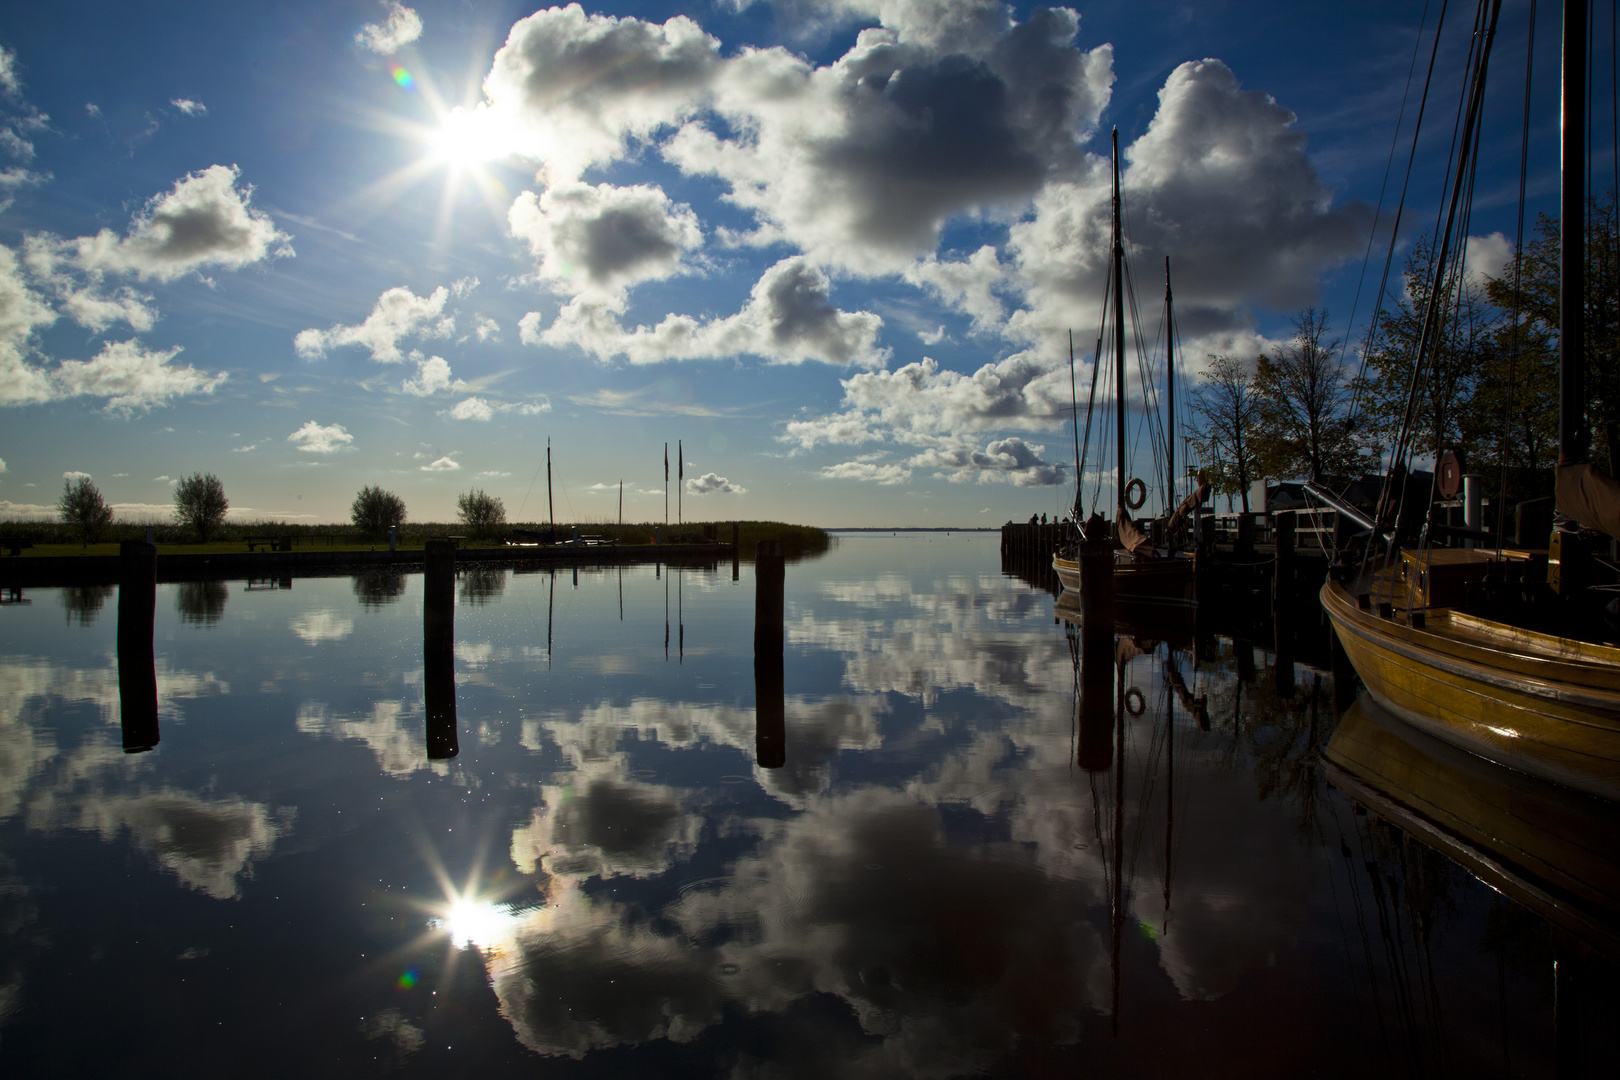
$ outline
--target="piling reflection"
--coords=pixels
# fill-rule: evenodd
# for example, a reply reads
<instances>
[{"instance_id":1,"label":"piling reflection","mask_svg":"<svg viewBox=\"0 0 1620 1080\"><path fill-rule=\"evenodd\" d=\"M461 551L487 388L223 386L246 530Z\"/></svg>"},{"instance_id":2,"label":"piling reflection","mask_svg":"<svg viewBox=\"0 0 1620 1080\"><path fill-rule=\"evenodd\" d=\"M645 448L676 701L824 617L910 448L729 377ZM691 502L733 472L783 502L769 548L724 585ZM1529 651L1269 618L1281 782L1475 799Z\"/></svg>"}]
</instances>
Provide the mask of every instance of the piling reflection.
<instances>
[{"instance_id":1,"label":"piling reflection","mask_svg":"<svg viewBox=\"0 0 1620 1080\"><path fill-rule=\"evenodd\" d=\"M451 542L429 540L425 556L423 644L427 755L430 761L455 758L459 752L456 724L456 692L454 674L455 648L454 627L455 605L455 547Z\"/></svg>"},{"instance_id":2,"label":"piling reflection","mask_svg":"<svg viewBox=\"0 0 1620 1080\"><path fill-rule=\"evenodd\" d=\"M145 543L125 541L121 546L118 615L117 655L122 746L125 753L140 753L154 748L159 743L158 694L154 650L154 624L156 601L156 548Z\"/></svg>"}]
</instances>

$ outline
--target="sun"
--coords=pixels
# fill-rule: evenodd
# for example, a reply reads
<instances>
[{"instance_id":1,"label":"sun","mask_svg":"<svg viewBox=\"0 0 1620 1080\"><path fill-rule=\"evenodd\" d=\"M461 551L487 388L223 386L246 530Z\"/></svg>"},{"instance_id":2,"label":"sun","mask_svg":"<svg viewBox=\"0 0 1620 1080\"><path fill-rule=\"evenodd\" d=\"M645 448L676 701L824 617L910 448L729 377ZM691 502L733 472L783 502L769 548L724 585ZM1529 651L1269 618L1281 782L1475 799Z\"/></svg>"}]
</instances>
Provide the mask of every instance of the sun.
<instances>
[{"instance_id":1,"label":"sun","mask_svg":"<svg viewBox=\"0 0 1620 1080\"><path fill-rule=\"evenodd\" d=\"M470 109L459 105L445 113L438 128L428 134L429 155L436 160L457 169L475 169L510 154L512 143L510 136L489 106L481 104Z\"/></svg>"}]
</instances>

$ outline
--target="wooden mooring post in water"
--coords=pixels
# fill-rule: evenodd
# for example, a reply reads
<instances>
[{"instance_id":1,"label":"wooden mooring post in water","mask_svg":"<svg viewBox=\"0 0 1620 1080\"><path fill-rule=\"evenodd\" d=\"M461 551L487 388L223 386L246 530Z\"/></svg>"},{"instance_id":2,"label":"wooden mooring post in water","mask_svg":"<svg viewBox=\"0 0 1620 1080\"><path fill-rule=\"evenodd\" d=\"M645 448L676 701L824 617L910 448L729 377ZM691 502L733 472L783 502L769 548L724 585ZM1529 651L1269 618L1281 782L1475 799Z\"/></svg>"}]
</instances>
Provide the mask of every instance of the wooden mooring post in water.
<instances>
[{"instance_id":1,"label":"wooden mooring post in water","mask_svg":"<svg viewBox=\"0 0 1620 1080\"><path fill-rule=\"evenodd\" d=\"M155 676L154 633L156 549L153 544L137 541L125 541L120 546L120 565L117 644L122 746L125 753L138 753L154 748L159 742L157 685Z\"/></svg>"},{"instance_id":2,"label":"wooden mooring post in water","mask_svg":"<svg viewBox=\"0 0 1620 1080\"><path fill-rule=\"evenodd\" d=\"M455 546L453 541L428 540L425 546L424 576L425 582L424 613L424 691L426 710L426 743L428 759L433 760L453 759L459 751L456 723L454 664Z\"/></svg>"},{"instance_id":3,"label":"wooden mooring post in water","mask_svg":"<svg viewBox=\"0 0 1620 1080\"><path fill-rule=\"evenodd\" d=\"M756 759L761 768L778 768L785 765L784 635L785 608L784 603L785 563L780 541L763 540L756 547L756 620L754 637L756 693Z\"/></svg>"}]
</instances>

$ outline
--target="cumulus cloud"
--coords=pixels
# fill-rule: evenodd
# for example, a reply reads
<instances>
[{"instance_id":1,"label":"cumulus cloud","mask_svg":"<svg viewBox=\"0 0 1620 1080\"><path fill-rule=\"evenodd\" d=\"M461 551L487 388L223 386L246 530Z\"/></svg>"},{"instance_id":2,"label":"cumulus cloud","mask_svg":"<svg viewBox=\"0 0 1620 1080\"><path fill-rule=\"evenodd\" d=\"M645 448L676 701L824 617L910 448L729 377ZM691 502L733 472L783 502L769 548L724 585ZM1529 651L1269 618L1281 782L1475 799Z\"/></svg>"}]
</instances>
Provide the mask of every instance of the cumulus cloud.
<instances>
[{"instance_id":1,"label":"cumulus cloud","mask_svg":"<svg viewBox=\"0 0 1620 1080\"><path fill-rule=\"evenodd\" d=\"M886 486L892 486L909 481L912 471L908 465L896 462L881 463L864 461L850 461L823 467L818 473L825 479L851 479L875 483Z\"/></svg>"},{"instance_id":2,"label":"cumulus cloud","mask_svg":"<svg viewBox=\"0 0 1620 1080\"><path fill-rule=\"evenodd\" d=\"M460 464L447 454L421 467L420 471L439 472L455 471L461 468Z\"/></svg>"},{"instance_id":3,"label":"cumulus cloud","mask_svg":"<svg viewBox=\"0 0 1620 1080\"><path fill-rule=\"evenodd\" d=\"M466 388L466 384L460 379L452 379L450 364L440 356L432 356L418 362L418 373L416 378L404 380L403 387L404 392L417 396L428 397L441 390L461 390Z\"/></svg>"},{"instance_id":4,"label":"cumulus cloud","mask_svg":"<svg viewBox=\"0 0 1620 1080\"><path fill-rule=\"evenodd\" d=\"M702 233L695 215L685 204L673 204L659 187L643 185L620 187L570 182L549 188L539 195L524 191L509 208L511 234L526 241L539 262L539 272L560 291L617 290L643 281L664 279L681 271L682 257L702 245Z\"/></svg>"},{"instance_id":5,"label":"cumulus cloud","mask_svg":"<svg viewBox=\"0 0 1620 1080\"><path fill-rule=\"evenodd\" d=\"M579 3L539 11L517 22L494 60L483 86L502 129L511 133L511 151L540 162L549 183L576 179L589 165L606 163L626 152L632 140L646 139L659 129L682 120L694 110L720 62L718 41L685 16L677 16L660 25L635 19L585 14Z\"/></svg>"},{"instance_id":6,"label":"cumulus cloud","mask_svg":"<svg viewBox=\"0 0 1620 1080\"><path fill-rule=\"evenodd\" d=\"M1465 275L1470 283L1483 288L1487 279L1501 276L1509 265L1512 255L1512 241L1499 231L1483 236L1468 236L1465 263Z\"/></svg>"},{"instance_id":7,"label":"cumulus cloud","mask_svg":"<svg viewBox=\"0 0 1620 1080\"><path fill-rule=\"evenodd\" d=\"M1065 483L1065 466L1046 462L1039 457L1046 447L1028 444L1016 436L989 442L982 451L963 446L927 448L912 458L910 464L920 468L934 468L953 483L974 482L982 483L1005 482L1021 487L1050 486Z\"/></svg>"},{"instance_id":8,"label":"cumulus cloud","mask_svg":"<svg viewBox=\"0 0 1620 1080\"><path fill-rule=\"evenodd\" d=\"M392 55L400 48L418 39L422 35L423 24L416 11L394 0L380 0L386 12L386 19L381 24L365 23L354 39L356 45L381 55Z\"/></svg>"},{"instance_id":9,"label":"cumulus cloud","mask_svg":"<svg viewBox=\"0 0 1620 1080\"><path fill-rule=\"evenodd\" d=\"M208 111L207 106L198 101L184 98L176 98L171 100L171 105L186 116L191 117L198 117L206 115Z\"/></svg>"},{"instance_id":10,"label":"cumulus cloud","mask_svg":"<svg viewBox=\"0 0 1620 1080\"><path fill-rule=\"evenodd\" d=\"M362 323L352 326L335 325L324 331L312 328L299 331L294 340L298 354L307 359L321 358L328 348L357 345L367 348L376 362L401 362L406 358L399 348L400 341L409 337L432 338L447 337L455 331L454 315L445 315L444 309L450 297L450 289L441 285L426 297L417 297L408 287L398 286L382 293L372 311Z\"/></svg>"},{"instance_id":11,"label":"cumulus cloud","mask_svg":"<svg viewBox=\"0 0 1620 1080\"><path fill-rule=\"evenodd\" d=\"M1005 315L1005 306L996 291L1008 288L1007 269L1000 262L996 249L990 245L983 245L965 261L939 260L931 255L906 269L904 279L928 290L949 306L972 317L974 331L984 332L999 330ZM935 344L941 338L937 334L931 343L924 334L924 343Z\"/></svg>"},{"instance_id":12,"label":"cumulus cloud","mask_svg":"<svg viewBox=\"0 0 1620 1080\"><path fill-rule=\"evenodd\" d=\"M475 333L479 341L497 340L500 329L499 323L494 319L479 315L476 319Z\"/></svg>"},{"instance_id":13,"label":"cumulus cloud","mask_svg":"<svg viewBox=\"0 0 1620 1080\"><path fill-rule=\"evenodd\" d=\"M705 322L683 315L669 315L655 327L626 331L618 321L624 301L580 296L564 307L551 327L539 331L538 320L526 317L521 326L524 342L532 344L575 345L605 361L623 354L632 364L751 355L779 363L796 363L812 360L841 365L874 368L882 365L890 353L875 343L884 321L872 312L844 312L831 302L831 285L825 273L803 257L790 257L769 268L755 285L748 303L737 315Z\"/></svg>"},{"instance_id":14,"label":"cumulus cloud","mask_svg":"<svg viewBox=\"0 0 1620 1080\"><path fill-rule=\"evenodd\" d=\"M543 398L538 402L512 403L492 401L476 395L463 400L448 411L453 419L464 420L489 421L497 413L509 412L524 416L541 414L552 410L549 400Z\"/></svg>"},{"instance_id":15,"label":"cumulus cloud","mask_svg":"<svg viewBox=\"0 0 1620 1080\"><path fill-rule=\"evenodd\" d=\"M8 247L0 246L0 405L21 405L51 400L54 391L44 371L27 362L30 341L36 331L54 323L57 318L55 311L24 279L15 255Z\"/></svg>"},{"instance_id":16,"label":"cumulus cloud","mask_svg":"<svg viewBox=\"0 0 1620 1080\"><path fill-rule=\"evenodd\" d=\"M182 350L178 346L165 350L148 350L135 341L107 342L91 361L63 361L50 376L58 397L104 397L107 411L127 413L165 404L176 397L211 393L228 378L224 371L209 375L189 366L170 365L170 361Z\"/></svg>"},{"instance_id":17,"label":"cumulus cloud","mask_svg":"<svg viewBox=\"0 0 1620 1080\"><path fill-rule=\"evenodd\" d=\"M725 478L711 472L698 477L685 479L685 493L696 495L719 494L742 494L746 492L746 488L730 482Z\"/></svg>"},{"instance_id":18,"label":"cumulus cloud","mask_svg":"<svg viewBox=\"0 0 1620 1080\"><path fill-rule=\"evenodd\" d=\"M715 80L713 108L746 138L718 134L698 120L688 124L663 147L667 157L688 173L715 175L730 186L730 200L754 212L763 225L753 240L789 240L820 262L867 272L894 271L935 247L943 223L956 215L1025 204L1051 177L1071 171L1080 159L1079 139L1091 129L1108 100L1113 77L1110 46L1081 51L1074 46L1080 17L1069 9L1036 9L1024 24L1013 23L1001 5L982 5L964 22L935 4L931 20L908 20L884 11L885 26L861 31L849 52L828 67L814 67L778 49L736 57Z\"/></svg>"},{"instance_id":19,"label":"cumulus cloud","mask_svg":"<svg viewBox=\"0 0 1620 1080\"><path fill-rule=\"evenodd\" d=\"M215 165L181 178L170 192L154 196L136 217L123 238L106 229L93 236L62 242L61 255L88 272L131 274L140 278L168 281L209 267L236 269L272 257L291 255L290 237L278 230L269 215L251 208L251 188L237 186L241 171L235 166Z\"/></svg>"},{"instance_id":20,"label":"cumulus cloud","mask_svg":"<svg viewBox=\"0 0 1620 1080\"><path fill-rule=\"evenodd\" d=\"M287 437L287 441L293 443L298 450L311 453L328 454L344 449L350 448L354 440L341 424L322 426L312 419Z\"/></svg>"}]
</instances>

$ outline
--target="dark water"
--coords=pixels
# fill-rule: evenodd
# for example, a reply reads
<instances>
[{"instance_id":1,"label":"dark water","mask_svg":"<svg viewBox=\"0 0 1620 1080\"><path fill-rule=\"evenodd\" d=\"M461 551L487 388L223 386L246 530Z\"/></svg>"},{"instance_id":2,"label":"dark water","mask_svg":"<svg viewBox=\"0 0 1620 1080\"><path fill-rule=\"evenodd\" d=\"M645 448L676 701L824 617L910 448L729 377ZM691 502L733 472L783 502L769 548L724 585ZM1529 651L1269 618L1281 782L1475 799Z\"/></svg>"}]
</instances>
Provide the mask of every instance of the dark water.
<instances>
[{"instance_id":1,"label":"dark water","mask_svg":"<svg viewBox=\"0 0 1620 1080\"><path fill-rule=\"evenodd\" d=\"M1321 757L1337 721L1330 675L1201 626L1195 635L1151 626L1086 652L1044 593L999 572L995 536L855 536L787 572L782 743L756 731L752 571L635 568L562 575L467 571L457 584L455 758L427 757L421 576L159 586L154 650L161 740L151 753L122 752L116 589L36 590L0 610L0 1072L8 1076L715 1076L744 1077L1553 1075L1553 958L1582 955L1544 922L1325 784ZM1583 987L1587 1058L1612 1061L1612 989L1601 959L1587 957ZM1299 629L1302 656L1321 651L1315 624Z\"/></svg>"}]
</instances>

